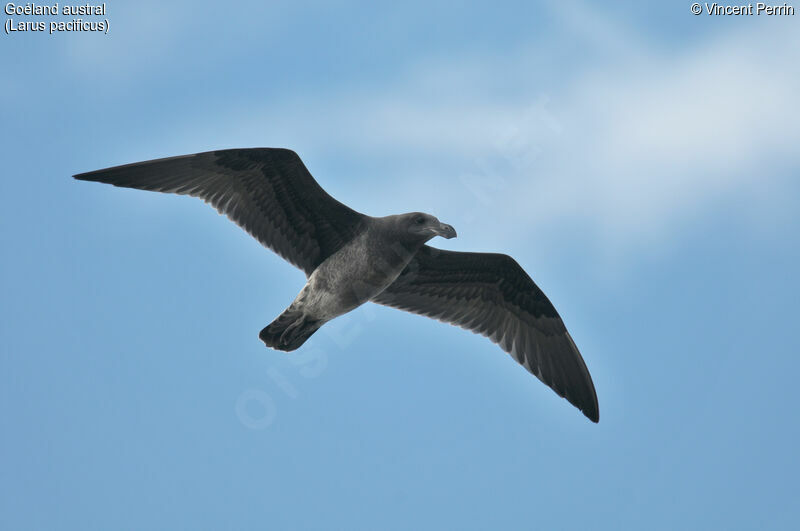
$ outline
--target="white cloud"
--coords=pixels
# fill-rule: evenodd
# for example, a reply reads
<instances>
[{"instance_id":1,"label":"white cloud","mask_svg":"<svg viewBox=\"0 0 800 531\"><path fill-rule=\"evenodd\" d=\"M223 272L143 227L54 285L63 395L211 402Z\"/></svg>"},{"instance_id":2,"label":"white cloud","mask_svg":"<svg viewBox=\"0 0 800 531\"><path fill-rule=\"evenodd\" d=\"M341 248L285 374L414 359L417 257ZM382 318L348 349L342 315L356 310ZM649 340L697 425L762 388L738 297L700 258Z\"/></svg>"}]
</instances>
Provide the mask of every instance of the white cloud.
<instances>
[{"instance_id":1,"label":"white cloud","mask_svg":"<svg viewBox=\"0 0 800 531\"><path fill-rule=\"evenodd\" d=\"M561 168L563 178L589 184L581 199L595 214L596 222L610 230L632 233L665 228L690 209L699 209L725 195L741 193L763 186L777 167L800 167L800 111L791 102L800 91L800 73L793 61L800 41L797 32L783 26L777 35L769 26L729 36L674 58L655 60L643 68L625 69L601 77L588 78L571 102L571 126L587 120L595 124L590 137L578 134L578 143L584 147L584 160ZM605 108L600 114L592 109L598 104Z\"/></svg>"}]
</instances>

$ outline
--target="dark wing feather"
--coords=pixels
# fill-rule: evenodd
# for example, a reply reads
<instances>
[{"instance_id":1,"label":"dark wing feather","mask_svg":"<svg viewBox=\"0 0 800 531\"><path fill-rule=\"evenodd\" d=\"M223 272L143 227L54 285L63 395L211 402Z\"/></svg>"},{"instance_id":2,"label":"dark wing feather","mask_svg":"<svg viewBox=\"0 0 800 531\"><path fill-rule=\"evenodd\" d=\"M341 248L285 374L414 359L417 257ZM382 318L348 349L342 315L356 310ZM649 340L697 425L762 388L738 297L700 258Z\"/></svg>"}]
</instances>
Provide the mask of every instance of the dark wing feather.
<instances>
[{"instance_id":1,"label":"dark wing feather","mask_svg":"<svg viewBox=\"0 0 800 531\"><path fill-rule=\"evenodd\" d=\"M599 410L594 386L586 365L559 315L548 299L512 257L500 254L456 252L436 249L425 245L401 275L373 301L382 304L441 320L489 337L544 383L579 409L592 421L599 421Z\"/></svg>"},{"instance_id":2,"label":"dark wing feather","mask_svg":"<svg viewBox=\"0 0 800 531\"><path fill-rule=\"evenodd\" d=\"M136 163L75 175L75 179L107 183L117 186L199 197L243 228L260 242L309 275L323 261L340 248L363 228L366 217L337 201L325 192L313 178L295 152L285 149L255 148L214 151Z\"/></svg>"}]
</instances>

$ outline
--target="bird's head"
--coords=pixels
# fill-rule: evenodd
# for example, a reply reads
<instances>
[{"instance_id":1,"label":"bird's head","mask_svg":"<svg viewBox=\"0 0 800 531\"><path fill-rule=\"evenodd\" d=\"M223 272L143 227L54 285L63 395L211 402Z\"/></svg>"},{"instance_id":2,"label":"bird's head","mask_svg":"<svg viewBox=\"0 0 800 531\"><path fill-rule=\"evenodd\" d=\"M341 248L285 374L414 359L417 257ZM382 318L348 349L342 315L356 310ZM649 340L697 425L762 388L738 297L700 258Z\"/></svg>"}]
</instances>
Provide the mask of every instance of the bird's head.
<instances>
[{"instance_id":1,"label":"bird's head","mask_svg":"<svg viewBox=\"0 0 800 531\"><path fill-rule=\"evenodd\" d=\"M436 236L440 236L447 239L453 238L457 236L455 229L450 225L442 223L434 216L419 212L400 215L398 220L402 228L415 237L426 241Z\"/></svg>"}]
</instances>

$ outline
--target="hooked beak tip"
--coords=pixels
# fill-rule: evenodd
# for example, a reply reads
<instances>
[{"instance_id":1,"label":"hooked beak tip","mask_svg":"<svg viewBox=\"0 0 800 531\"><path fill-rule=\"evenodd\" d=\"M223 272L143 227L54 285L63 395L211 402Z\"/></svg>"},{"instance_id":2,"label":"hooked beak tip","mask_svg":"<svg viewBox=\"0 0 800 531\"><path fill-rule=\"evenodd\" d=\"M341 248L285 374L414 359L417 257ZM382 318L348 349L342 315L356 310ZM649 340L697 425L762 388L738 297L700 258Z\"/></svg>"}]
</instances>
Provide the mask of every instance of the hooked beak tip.
<instances>
[{"instance_id":1,"label":"hooked beak tip","mask_svg":"<svg viewBox=\"0 0 800 531\"><path fill-rule=\"evenodd\" d=\"M447 239L451 239L457 237L457 233L451 225L441 224L439 235Z\"/></svg>"}]
</instances>

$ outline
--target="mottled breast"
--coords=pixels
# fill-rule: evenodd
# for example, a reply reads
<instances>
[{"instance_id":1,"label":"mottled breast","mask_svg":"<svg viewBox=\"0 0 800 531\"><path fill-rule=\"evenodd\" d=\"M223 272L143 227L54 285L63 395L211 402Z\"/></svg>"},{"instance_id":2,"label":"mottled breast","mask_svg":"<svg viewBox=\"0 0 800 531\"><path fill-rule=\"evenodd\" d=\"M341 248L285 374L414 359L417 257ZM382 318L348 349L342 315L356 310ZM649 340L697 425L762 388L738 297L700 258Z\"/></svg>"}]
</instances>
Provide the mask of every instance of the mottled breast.
<instances>
[{"instance_id":1,"label":"mottled breast","mask_svg":"<svg viewBox=\"0 0 800 531\"><path fill-rule=\"evenodd\" d=\"M413 253L397 242L388 241L385 233L368 229L354 239L322 263L309 278L309 285L313 291L324 292L335 296L338 302L336 312L340 314L351 310L376 296L395 280L412 258Z\"/></svg>"}]
</instances>

